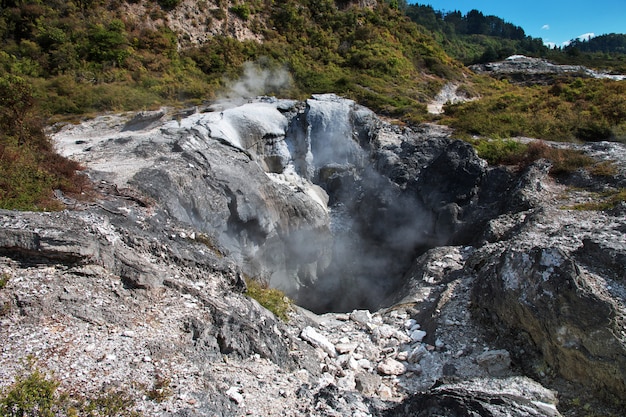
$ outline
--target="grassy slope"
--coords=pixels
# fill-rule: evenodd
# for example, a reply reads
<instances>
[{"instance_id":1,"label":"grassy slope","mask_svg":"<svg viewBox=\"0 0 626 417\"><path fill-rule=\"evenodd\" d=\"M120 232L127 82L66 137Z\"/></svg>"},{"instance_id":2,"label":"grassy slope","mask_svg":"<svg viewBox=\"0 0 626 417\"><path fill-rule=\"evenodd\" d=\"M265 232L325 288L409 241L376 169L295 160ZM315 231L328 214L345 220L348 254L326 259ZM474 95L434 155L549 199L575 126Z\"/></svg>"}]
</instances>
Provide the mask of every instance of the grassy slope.
<instances>
[{"instance_id":1,"label":"grassy slope","mask_svg":"<svg viewBox=\"0 0 626 417\"><path fill-rule=\"evenodd\" d=\"M135 0L148 11L145 16L130 16L120 0L21 0L4 0L0 9L0 35L3 41L0 53L0 86L9 100L26 102L27 106L13 106L5 100L0 109L0 208L47 209L53 207L52 189L79 192L84 185L75 172L76 166L56 156L41 129L43 119L75 118L97 112L146 109L162 105L188 105L215 98L227 78L237 78L245 61L252 61L265 68L287 68L295 81L286 89L265 92L299 97L316 92L336 92L355 99L382 113L417 120L425 118L425 102L435 94L444 81L442 77L459 78L463 68L449 58L430 36L421 31L400 12L382 2L372 9L344 4L341 10L330 0L261 0L246 2L245 6L192 1L198 8L201 2L206 18L219 25L226 19L238 19L265 41L239 41L227 36L215 36L203 45L179 49L177 35L161 22L167 21L169 10L181 6L179 1Z\"/></svg>"}]
</instances>

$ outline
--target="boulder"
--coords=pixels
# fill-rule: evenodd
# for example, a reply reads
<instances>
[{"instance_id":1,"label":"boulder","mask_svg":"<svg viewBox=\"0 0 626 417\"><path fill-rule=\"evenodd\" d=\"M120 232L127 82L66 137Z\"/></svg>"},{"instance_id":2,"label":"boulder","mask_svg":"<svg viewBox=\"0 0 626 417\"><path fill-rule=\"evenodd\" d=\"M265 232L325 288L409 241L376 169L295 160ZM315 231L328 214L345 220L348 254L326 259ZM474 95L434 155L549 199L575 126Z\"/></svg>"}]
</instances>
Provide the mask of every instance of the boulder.
<instances>
[{"instance_id":1,"label":"boulder","mask_svg":"<svg viewBox=\"0 0 626 417\"><path fill-rule=\"evenodd\" d=\"M558 417L562 415L556 409L557 399L555 393L546 389L537 383L527 378L516 377L505 379L482 379L453 383L441 383L425 392L416 394L384 413L384 417L391 417L414 416L419 417L438 416L459 417L470 416L493 417L528 417L535 416Z\"/></svg>"},{"instance_id":2,"label":"boulder","mask_svg":"<svg viewBox=\"0 0 626 417\"><path fill-rule=\"evenodd\" d=\"M475 265L476 283L471 294L477 317L492 324L499 334L504 345L514 344L519 338L509 336L521 332L527 334L534 348L538 349L548 366L567 379L580 383L599 392L610 393L623 399L626 394L626 341L623 336L623 308L617 299L611 297L594 284L592 278L580 269L576 262L561 249L553 247L534 247L529 250L521 250L509 247L490 254L478 251L470 262ZM519 352L520 347L509 346Z\"/></svg>"}]
</instances>

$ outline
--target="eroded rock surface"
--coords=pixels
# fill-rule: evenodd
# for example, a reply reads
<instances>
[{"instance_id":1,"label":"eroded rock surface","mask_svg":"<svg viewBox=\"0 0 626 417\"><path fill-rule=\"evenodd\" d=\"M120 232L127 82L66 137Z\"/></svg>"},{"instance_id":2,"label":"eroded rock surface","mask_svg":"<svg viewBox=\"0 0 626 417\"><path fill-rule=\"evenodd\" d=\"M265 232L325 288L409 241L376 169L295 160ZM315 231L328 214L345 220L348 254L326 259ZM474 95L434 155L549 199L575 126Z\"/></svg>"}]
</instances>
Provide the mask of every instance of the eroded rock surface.
<instances>
[{"instance_id":1,"label":"eroded rock surface","mask_svg":"<svg viewBox=\"0 0 626 417\"><path fill-rule=\"evenodd\" d=\"M84 395L110 390L126 391L145 415L314 415L327 416L472 415L515 416L577 414L576 402L616 414L624 397L626 216L623 205L606 212L573 210L571 205L600 197L594 192L620 189L626 183L625 146L602 142L578 147L597 160L615 160L615 175L600 178L581 171L558 181L548 175L550 163L542 160L520 171L504 167L489 167L468 144L450 139L448 128L431 125L403 128L383 122L368 109L334 95L318 95L304 102L261 98L237 107L172 114L165 110L134 115L102 116L78 125L59 127L54 137L61 151L85 164L99 197L89 202L72 201L61 195L71 209L58 213L0 212L0 259L7 286L0 290L0 384L6 387L20 370L20 361L29 356L54 373L66 390ZM320 316L298 307L285 324L246 296L245 276L262 278L318 312L333 311ZM146 394L167 380L170 391L160 403Z\"/></svg>"}]
</instances>

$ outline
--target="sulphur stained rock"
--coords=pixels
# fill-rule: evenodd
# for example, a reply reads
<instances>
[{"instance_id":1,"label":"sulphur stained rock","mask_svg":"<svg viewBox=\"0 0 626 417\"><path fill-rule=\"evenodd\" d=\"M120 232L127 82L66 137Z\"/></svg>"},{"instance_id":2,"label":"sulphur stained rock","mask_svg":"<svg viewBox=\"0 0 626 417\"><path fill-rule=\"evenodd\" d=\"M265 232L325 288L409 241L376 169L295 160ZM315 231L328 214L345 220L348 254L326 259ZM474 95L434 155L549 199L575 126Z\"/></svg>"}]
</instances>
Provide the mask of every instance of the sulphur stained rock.
<instances>
[{"instance_id":1,"label":"sulphur stained rock","mask_svg":"<svg viewBox=\"0 0 626 417\"><path fill-rule=\"evenodd\" d=\"M491 261L478 267L476 271L478 279L472 293L473 301L480 307L477 311L481 319L490 321L501 334L522 332L528 335L533 345L540 351L548 365L566 378L623 398L626 394L626 341L621 333L620 307L616 301L597 289L591 276L583 273L573 259L560 249L551 247L535 247L527 251L507 248L495 256L491 254ZM512 338L508 343L516 343Z\"/></svg>"}]
</instances>

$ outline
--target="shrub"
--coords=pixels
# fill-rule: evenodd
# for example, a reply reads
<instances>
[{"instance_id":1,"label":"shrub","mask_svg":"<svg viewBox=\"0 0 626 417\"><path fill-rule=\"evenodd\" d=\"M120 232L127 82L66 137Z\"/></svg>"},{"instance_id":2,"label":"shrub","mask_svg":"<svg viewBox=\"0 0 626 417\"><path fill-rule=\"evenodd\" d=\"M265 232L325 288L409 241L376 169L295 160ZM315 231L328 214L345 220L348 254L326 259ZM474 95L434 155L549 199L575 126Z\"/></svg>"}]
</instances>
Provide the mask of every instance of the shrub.
<instances>
[{"instance_id":1,"label":"shrub","mask_svg":"<svg viewBox=\"0 0 626 417\"><path fill-rule=\"evenodd\" d=\"M490 165L498 165L502 164L507 165L515 165L519 164L526 159L526 154L528 149L528 145L522 143L514 140L483 140L471 141L479 156L487 161Z\"/></svg>"},{"instance_id":2,"label":"shrub","mask_svg":"<svg viewBox=\"0 0 626 417\"><path fill-rule=\"evenodd\" d=\"M128 394L122 391L113 391L100 394L90 398L72 398L66 393L58 391L59 382L43 372L36 367L33 359L28 358L23 372L15 377L15 382L9 387L0 393L0 416L32 416L43 417L66 416L113 417L137 417L141 415L133 410L134 402Z\"/></svg>"},{"instance_id":3,"label":"shrub","mask_svg":"<svg viewBox=\"0 0 626 417\"><path fill-rule=\"evenodd\" d=\"M175 8L180 4L182 0L158 0L159 5L164 9L167 10L171 10Z\"/></svg>"},{"instance_id":4,"label":"shrub","mask_svg":"<svg viewBox=\"0 0 626 417\"><path fill-rule=\"evenodd\" d=\"M270 288L268 282L256 280L250 277L246 277L247 292L246 293L249 297L255 299L261 305L268 310L272 312L275 316L284 321L288 320L287 312L292 308L291 301L287 298L283 292L277 289Z\"/></svg>"},{"instance_id":5,"label":"shrub","mask_svg":"<svg viewBox=\"0 0 626 417\"><path fill-rule=\"evenodd\" d=\"M0 275L0 289L4 289L6 286L11 276L7 273L3 273L1 274Z\"/></svg>"},{"instance_id":6,"label":"shrub","mask_svg":"<svg viewBox=\"0 0 626 417\"><path fill-rule=\"evenodd\" d=\"M230 8L230 11L239 17L243 20L248 20L249 17L251 12L250 9L247 4L244 3L242 4L235 5Z\"/></svg>"},{"instance_id":7,"label":"shrub","mask_svg":"<svg viewBox=\"0 0 626 417\"><path fill-rule=\"evenodd\" d=\"M542 141L534 141L526 144L513 140L482 140L471 141L477 152L480 157L486 160L492 165L515 165L519 167L524 167L540 159L546 159L551 161L552 165L550 172L553 175L560 175L570 173L578 169L590 167L594 164L594 160L581 151L570 149L555 148L548 145ZM608 168L602 167L597 167L597 176L607 172ZM593 173L592 168L589 172Z\"/></svg>"},{"instance_id":8,"label":"shrub","mask_svg":"<svg viewBox=\"0 0 626 417\"><path fill-rule=\"evenodd\" d=\"M615 208L618 204L626 202L626 188L621 188L615 190L602 193L596 196L597 201L590 202L578 204L570 207L565 207L570 209L579 210L587 210L600 211L609 210Z\"/></svg>"},{"instance_id":9,"label":"shrub","mask_svg":"<svg viewBox=\"0 0 626 417\"><path fill-rule=\"evenodd\" d=\"M155 382L153 387L145 393L149 399L160 403L166 400L172 396L172 390L170 387L171 382L170 379L158 375Z\"/></svg>"},{"instance_id":10,"label":"shrub","mask_svg":"<svg viewBox=\"0 0 626 417\"><path fill-rule=\"evenodd\" d=\"M17 376L13 385L7 391L2 393L0 400L0 414L4 416L32 416L51 417L55 416L58 409L59 398L56 393L59 383L49 378L40 371L30 362L28 365L29 374Z\"/></svg>"}]
</instances>

